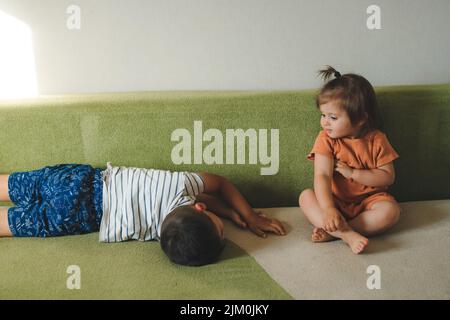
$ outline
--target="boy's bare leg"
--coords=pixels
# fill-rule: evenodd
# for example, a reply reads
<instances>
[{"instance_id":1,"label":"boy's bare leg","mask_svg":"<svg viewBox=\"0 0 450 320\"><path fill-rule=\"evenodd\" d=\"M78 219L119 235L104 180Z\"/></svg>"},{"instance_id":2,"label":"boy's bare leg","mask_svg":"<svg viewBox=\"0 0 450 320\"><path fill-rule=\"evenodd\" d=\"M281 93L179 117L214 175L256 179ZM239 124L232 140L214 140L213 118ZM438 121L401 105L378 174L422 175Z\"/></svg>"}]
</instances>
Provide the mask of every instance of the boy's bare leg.
<instances>
[{"instance_id":1,"label":"boy's bare leg","mask_svg":"<svg viewBox=\"0 0 450 320\"><path fill-rule=\"evenodd\" d=\"M324 217L324 213L320 207L314 192L311 188L303 191L299 199L299 203L307 219L317 228L313 231L312 240L318 242L328 241L332 239L324 235L324 231L320 231L317 229L322 229ZM332 237L341 239L349 245L352 251L356 254L362 252L369 242L367 238L363 236L359 233L352 229L350 225L346 223L344 218L342 218L344 225L340 230L327 233Z\"/></svg>"},{"instance_id":2,"label":"boy's bare leg","mask_svg":"<svg viewBox=\"0 0 450 320\"><path fill-rule=\"evenodd\" d=\"M12 234L9 227L8 218L8 208L6 207L0 207L0 237L10 237L13 235Z\"/></svg>"},{"instance_id":3,"label":"boy's bare leg","mask_svg":"<svg viewBox=\"0 0 450 320\"><path fill-rule=\"evenodd\" d=\"M12 234L9 227L8 218L8 207L0 207L0 237L10 237L13 235ZM11 199L9 198L8 181L9 175L0 175L0 201L4 201L11 202Z\"/></svg>"},{"instance_id":4,"label":"boy's bare leg","mask_svg":"<svg viewBox=\"0 0 450 320\"><path fill-rule=\"evenodd\" d=\"M8 183L9 175L0 175L0 201L6 201L11 202L11 199L9 198Z\"/></svg>"}]
</instances>

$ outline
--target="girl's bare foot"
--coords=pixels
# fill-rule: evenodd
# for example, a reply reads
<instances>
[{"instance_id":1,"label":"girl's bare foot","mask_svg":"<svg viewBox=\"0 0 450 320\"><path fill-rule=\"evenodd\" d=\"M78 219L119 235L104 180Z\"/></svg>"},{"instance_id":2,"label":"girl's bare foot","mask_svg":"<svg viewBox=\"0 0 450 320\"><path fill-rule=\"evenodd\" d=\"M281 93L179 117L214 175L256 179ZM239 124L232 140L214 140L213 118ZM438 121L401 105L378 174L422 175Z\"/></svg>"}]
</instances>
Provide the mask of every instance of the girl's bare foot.
<instances>
[{"instance_id":1,"label":"girl's bare foot","mask_svg":"<svg viewBox=\"0 0 450 320\"><path fill-rule=\"evenodd\" d=\"M342 240L346 242L350 247L353 253L358 254L362 252L368 244L369 240L365 237L358 233L352 230L349 230L342 233Z\"/></svg>"},{"instance_id":2,"label":"girl's bare foot","mask_svg":"<svg viewBox=\"0 0 450 320\"><path fill-rule=\"evenodd\" d=\"M314 228L312 233L311 238L313 242L325 242L337 240L339 238L336 238L327 233L326 231L321 228Z\"/></svg>"}]
</instances>

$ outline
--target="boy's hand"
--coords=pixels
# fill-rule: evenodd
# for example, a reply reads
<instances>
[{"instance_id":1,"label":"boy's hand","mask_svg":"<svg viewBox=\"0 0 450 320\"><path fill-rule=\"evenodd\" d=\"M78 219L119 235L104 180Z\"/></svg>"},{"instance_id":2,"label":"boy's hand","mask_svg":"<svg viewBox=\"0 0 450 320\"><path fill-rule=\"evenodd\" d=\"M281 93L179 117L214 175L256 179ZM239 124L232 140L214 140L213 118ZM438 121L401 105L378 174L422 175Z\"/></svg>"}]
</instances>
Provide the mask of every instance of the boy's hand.
<instances>
[{"instance_id":1,"label":"boy's hand","mask_svg":"<svg viewBox=\"0 0 450 320\"><path fill-rule=\"evenodd\" d=\"M335 168L334 170L338 172L346 178L349 179L351 178L354 169L350 167L346 164L345 163L338 160L335 163Z\"/></svg>"},{"instance_id":2,"label":"boy's hand","mask_svg":"<svg viewBox=\"0 0 450 320\"><path fill-rule=\"evenodd\" d=\"M329 208L325 210L325 216L323 225L323 229L327 232L334 232L341 228L343 224L343 219L339 211L335 208Z\"/></svg>"},{"instance_id":3,"label":"boy's hand","mask_svg":"<svg viewBox=\"0 0 450 320\"><path fill-rule=\"evenodd\" d=\"M249 229L254 233L259 236L264 238L268 235L264 231L274 233L278 235L285 235L285 231L283 226L281 222L276 219L269 218L260 212L256 212L252 217L247 220L247 224Z\"/></svg>"},{"instance_id":4,"label":"boy's hand","mask_svg":"<svg viewBox=\"0 0 450 320\"><path fill-rule=\"evenodd\" d=\"M230 214L226 216L229 219L235 224L239 227L244 229L247 228L247 224L246 223L238 213L233 210L230 210Z\"/></svg>"},{"instance_id":5,"label":"boy's hand","mask_svg":"<svg viewBox=\"0 0 450 320\"><path fill-rule=\"evenodd\" d=\"M233 214L229 215L230 219L239 225L245 226L258 236L265 237L266 235L265 231L274 233L280 235L284 235L285 233L283 226L278 220L265 217L258 214L254 211L246 200L233 184L223 177L210 173L202 172L201 174L204 184L204 193L211 194L216 194L227 204L234 210ZM245 221L245 224L241 224L240 220ZM241 217L237 217L234 213L238 214Z\"/></svg>"}]
</instances>

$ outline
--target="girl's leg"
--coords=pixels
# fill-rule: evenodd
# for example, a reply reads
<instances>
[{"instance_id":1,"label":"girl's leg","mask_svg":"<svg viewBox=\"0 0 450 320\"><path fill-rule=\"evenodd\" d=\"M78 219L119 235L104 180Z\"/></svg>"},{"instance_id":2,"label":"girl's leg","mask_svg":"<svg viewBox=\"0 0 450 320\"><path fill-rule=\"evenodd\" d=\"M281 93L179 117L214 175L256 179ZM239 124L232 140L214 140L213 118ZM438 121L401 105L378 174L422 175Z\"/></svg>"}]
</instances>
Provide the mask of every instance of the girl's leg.
<instances>
[{"instance_id":1,"label":"girl's leg","mask_svg":"<svg viewBox=\"0 0 450 320\"><path fill-rule=\"evenodd\" d=\"M352 251L357 254L363 251L365 247L368 243L368 239L352 229L351 226L345 223L341 230L329 233L331 237L327 237L326 233L322 228L323 226L324 214L318 203L317 199L313 190L311 189L307 189L302 192L299 199L299 204L308 220L316 227L313 232L312 239L319 242L324 241L331 240L332 237L341 239L347 243L351 248ZM346 220L342 218L344 222Z\"/></svg>"},{"instance_id":2,"label":"girl's leg","mask_svg":"<svg viewBox=\"0 0 450 320\"><path fill-rule=\"evenodd\" d=\"M365 236L372 236L381 233L385 231L394 225L398 220L400 216L400 208L398 204L390 201L379 201L374 203L371 209L363 212L348 222L351 228Z\"/></svg>"},{"instance_id":3,"label":"girl's leg","mask_svg":"<svg viewBox=\"0 0 450 320\"><path fill-rule=\"evenodd\" d=\"M8 187L8 183L9 175L0 175L0 201L6 201L11 202L11 200L9 197Z\"/></svg>"},{"instance_id":4,"label":"girl's leg","mask_svg":"<svg viewBox=\"0 0 450 320\"><path fill-rule=\"evenodd\" d=\"M8 218L8 208L6 207L0 207L0 237L10 237L13 235L12 234L9 227Z\"/></svg>"},{"instance_id":5,"label":"girl's leg","mask_svg":"<svg viewBox=\"0 0 450 320\"><path fill-rule=\"evenodd\" d=\"M323 226L323 222L324 218L323 213L319 205L314 192L312 189L305 189L300 195L299 200L299 204L308 220L317 228L321 228Z\"/></svg>"}]
</instances>

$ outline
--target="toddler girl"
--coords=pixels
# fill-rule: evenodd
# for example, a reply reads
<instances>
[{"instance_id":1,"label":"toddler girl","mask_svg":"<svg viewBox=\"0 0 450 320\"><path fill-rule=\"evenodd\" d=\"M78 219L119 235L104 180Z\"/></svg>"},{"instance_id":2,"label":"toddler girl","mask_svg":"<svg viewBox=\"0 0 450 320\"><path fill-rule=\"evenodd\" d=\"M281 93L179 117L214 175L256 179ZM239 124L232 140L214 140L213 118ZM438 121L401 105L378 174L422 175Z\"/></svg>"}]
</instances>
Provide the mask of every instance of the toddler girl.
<instances>
[{"instance_id":1,"label":"toddler girl","mask_svg":"<svg viewBox=\"0 0 450 320\"><path fill-rule=\"evenodd\" d=\"M305 215L314 226L312 237L313 242L323 242L339 238L346 242L355 254L362 252L369 242L367 237L383 232L394 225L399 220L400 208L394 197L386 192L389 185L394 184L395 176L393 161L399 157L389 142L385 134L380 131L381 120L373 87L364 77L354 74L341 74L329 65L326 69L318 72L326 81L334 74L334 79L325 84L316 98L316 104L321 113L321 130L307 159L314 160L314 190L306 189L300 194L299 203Z\"/></svg>"}]
</instances>

